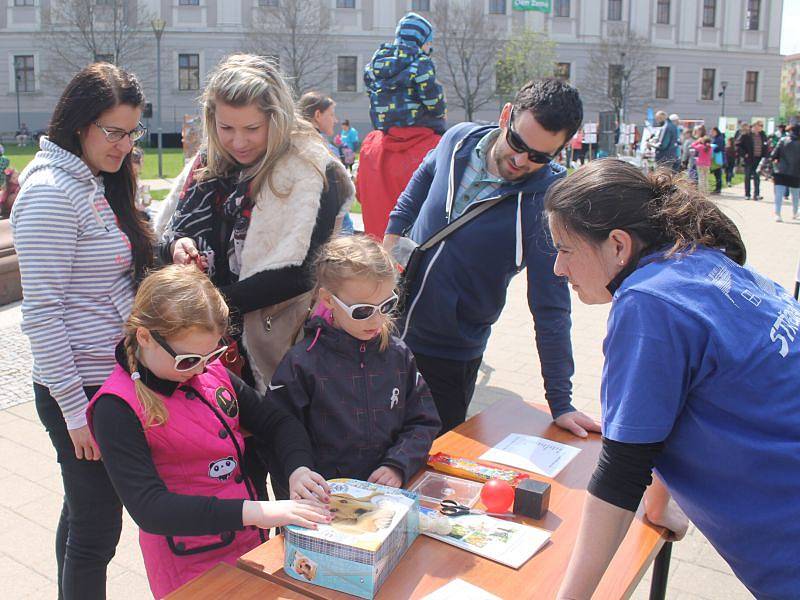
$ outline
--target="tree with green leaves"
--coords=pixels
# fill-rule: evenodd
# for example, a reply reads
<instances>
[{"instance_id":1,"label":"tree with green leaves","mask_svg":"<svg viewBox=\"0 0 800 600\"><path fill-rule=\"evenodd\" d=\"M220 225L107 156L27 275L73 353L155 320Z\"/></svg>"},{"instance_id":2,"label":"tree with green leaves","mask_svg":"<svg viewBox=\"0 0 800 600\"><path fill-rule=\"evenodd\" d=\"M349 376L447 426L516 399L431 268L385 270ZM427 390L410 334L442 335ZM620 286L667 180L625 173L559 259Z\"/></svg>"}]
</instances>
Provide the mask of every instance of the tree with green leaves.
<instances>
[{"instance_id":1,"label":"tree with green leaves","mask_svg":"<svg viewBox=\"0 0 800 600\"><path fill-rule=\"evenodd\" d=\"M526 29L518 32L509 39L501 51L496 67L497 95L510 100L523 85L533 79L553 76L555 64L555 45L546 32L538 32Z\"/></svg>"}]
</instances>

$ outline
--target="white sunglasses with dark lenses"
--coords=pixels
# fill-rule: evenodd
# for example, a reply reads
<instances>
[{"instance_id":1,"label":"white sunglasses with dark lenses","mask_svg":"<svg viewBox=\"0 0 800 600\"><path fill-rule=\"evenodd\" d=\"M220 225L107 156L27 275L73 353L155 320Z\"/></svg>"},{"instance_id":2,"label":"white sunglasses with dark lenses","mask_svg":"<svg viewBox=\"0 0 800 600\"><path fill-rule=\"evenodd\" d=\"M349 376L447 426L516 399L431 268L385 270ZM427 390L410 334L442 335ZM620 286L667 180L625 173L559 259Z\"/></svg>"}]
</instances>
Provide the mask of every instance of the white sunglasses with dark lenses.
<instances>
[{"instance_id":1,"label":"white sunglasses with dark lenses","mask_svg":"<svg viewBox=\"0 0 800 600\"><path fill-rule=\"evenodd\" d=\"M177 354L160 334L154 331L150 331L151 335L164 350L174 358L174 369L179 372L185 372L193 369L202 363L204 365L217 359L227 350L228 346L223 345L207 355L193 354Z\"/></svg>"},{"instance_id":2,"label":"white sunglasses with dark lenses","mask_svg":"<svg viewBox=\"0 0 800 600\"><path fill-rule=\"evenodd\" d=\"M378 305L359 303L351 305L346 304L335 295L331 294L333 298L342 309L346 311L349 317L354 320L366 320L373 316L377 310L382 315L388 315L396 308L399 298L397 294L393 292L392 296Z\"/></svg>"}]
</instances>

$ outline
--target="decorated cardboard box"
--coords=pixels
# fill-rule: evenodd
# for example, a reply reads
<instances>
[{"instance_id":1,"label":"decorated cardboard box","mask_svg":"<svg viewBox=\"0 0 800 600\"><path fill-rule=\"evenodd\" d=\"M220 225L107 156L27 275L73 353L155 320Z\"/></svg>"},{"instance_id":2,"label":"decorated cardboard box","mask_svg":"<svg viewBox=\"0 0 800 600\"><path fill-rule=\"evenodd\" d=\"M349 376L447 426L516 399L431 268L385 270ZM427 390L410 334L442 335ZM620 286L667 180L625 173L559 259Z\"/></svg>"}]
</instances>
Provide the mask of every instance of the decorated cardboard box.
<instances>
[{"instance_id":1,"label":"decorated cardboard box","mask_svg":"<svg viewBox=\"0 0 800 600\"><path fill-rule=\"evenodd\" d=\"M334 479L329 481L331 489L331 511L334 519L330 525L320 525L316 531L290 525L285 528L285 547L284 570L293 578L368 599L372 599L419 533L419 502L416 493L351 479Z\"/></svg>"}]
</instances>

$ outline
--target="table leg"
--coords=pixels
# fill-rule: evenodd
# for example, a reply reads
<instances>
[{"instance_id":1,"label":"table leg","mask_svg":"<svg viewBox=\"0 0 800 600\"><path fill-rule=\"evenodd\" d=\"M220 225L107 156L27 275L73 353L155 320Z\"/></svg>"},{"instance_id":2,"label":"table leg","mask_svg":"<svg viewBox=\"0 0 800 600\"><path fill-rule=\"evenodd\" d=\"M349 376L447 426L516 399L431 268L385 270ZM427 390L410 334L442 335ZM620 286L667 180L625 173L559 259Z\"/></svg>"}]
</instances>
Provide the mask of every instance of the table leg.
<instances>
[{"instance_id":1,"label":"table leg","mask_svg":"<svg viewBox=\"0 0 800 600\"><path fill-rule=\"evenodd\" d=\"M652 578L649 599L652 600L665 600L666 597L667 583L669 571L672 546L672 542L666 542L656 557L653 566Z\"/></svg>"}]
</instances>

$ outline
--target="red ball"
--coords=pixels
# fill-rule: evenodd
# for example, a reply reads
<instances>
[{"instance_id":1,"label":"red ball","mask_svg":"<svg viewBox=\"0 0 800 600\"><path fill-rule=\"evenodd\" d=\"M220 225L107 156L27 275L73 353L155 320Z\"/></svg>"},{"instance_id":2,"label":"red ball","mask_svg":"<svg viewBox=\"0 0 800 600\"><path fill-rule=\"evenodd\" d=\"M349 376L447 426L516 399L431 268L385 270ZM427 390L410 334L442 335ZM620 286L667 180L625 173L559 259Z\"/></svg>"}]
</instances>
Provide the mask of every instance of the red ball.
<instances>
[{"instance_id":1,"label":"red ball","mask_svg":"<svg viewBox=\"0 0 800 600\"><path fill-rule=\"evenodd\" d=\"M508 511L511 507L514 501L515 492L513 487L505 481L498 479L492 479L485 483L481 491L481 500L489 513L503 513Z\"/></svg>"}]
</instances>

